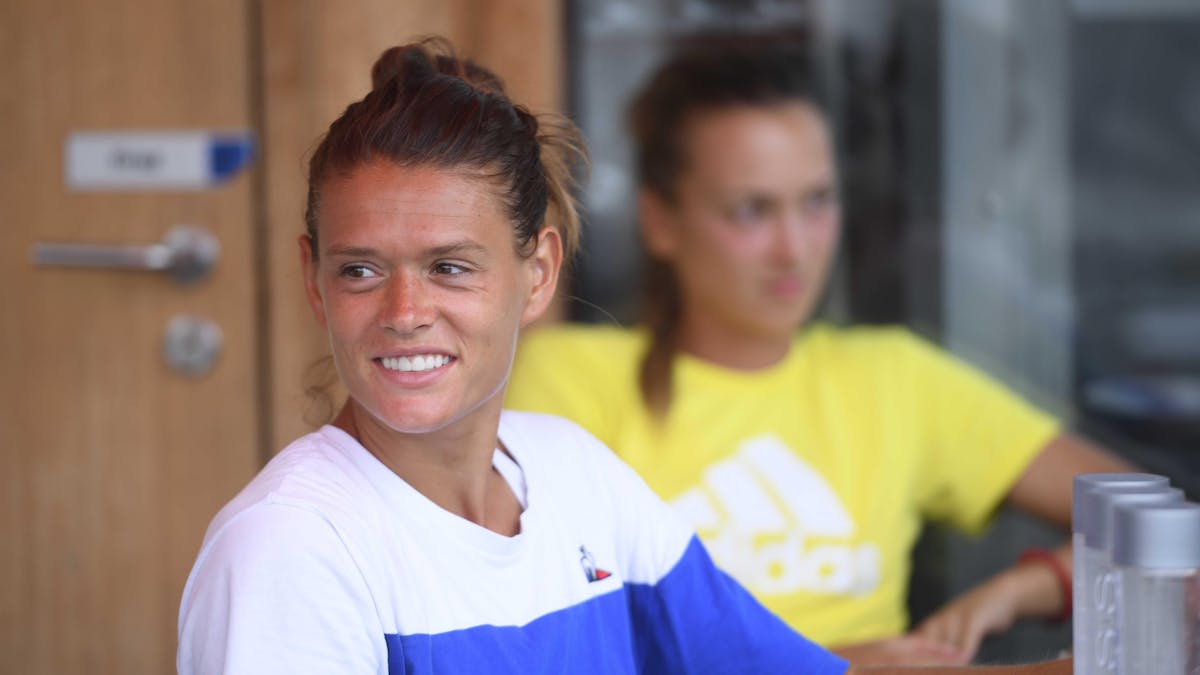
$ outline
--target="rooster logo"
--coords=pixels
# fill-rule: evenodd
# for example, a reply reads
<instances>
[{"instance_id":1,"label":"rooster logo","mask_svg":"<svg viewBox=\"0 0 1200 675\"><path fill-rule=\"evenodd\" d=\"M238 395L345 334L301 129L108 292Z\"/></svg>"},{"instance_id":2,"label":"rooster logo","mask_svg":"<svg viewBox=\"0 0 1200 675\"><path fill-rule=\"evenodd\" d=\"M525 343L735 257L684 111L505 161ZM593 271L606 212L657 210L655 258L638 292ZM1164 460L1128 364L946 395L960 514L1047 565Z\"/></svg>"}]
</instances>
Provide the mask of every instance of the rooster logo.
<instances>
[{"instance_id":1,"label":"rooster logo","mask_svg":"<svg viewBox=\"0 0 1200 675\"><path fill-rule=\"evenodd\" d=\"M596 566L594 557L582 544L579 548L581 555L580 562L589 583L599 581L607 578L611 576L611 572L601 569Z\"/></svg>"}]
</instances>

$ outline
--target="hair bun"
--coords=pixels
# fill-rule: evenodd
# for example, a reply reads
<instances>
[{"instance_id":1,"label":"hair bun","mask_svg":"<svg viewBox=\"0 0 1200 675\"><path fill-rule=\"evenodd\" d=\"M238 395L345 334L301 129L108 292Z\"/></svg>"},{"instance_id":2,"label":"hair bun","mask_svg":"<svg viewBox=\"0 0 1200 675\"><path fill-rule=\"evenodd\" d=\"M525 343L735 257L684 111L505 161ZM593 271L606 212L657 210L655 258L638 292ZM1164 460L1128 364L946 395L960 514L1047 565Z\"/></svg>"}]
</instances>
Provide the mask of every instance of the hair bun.
<instances>
[{"instance_id":1,"label":"hair bun","mask_svg":"<svg viewBox=\"0 0 1200 675\"><path fill-rule=\"evenodd\" d=\"M420 50L412 49L408 45L399 47L392 47L384 51L371 68L372 88L376 90L384 89L394 81L403 77L406 72L415 67L429 69L429 64L424 60L424 55Z\"/></svg>"},{"instance_id":2,"label":"hair bun","mask_svg":"<svg viewBox=\"0 0 1200 675\"><path fill-rule=\"evenodd\" d=\"M394 81L405 79L414 75L421 75L423 79L436 73L460 80L479 91L508 98L503 81L496 74L468 59L457 56L453 45L444 37L428 37L416 43L389 48L382 53L373 66L371 73L373 90L382 90Z\"/></svg>"}]
</instances>

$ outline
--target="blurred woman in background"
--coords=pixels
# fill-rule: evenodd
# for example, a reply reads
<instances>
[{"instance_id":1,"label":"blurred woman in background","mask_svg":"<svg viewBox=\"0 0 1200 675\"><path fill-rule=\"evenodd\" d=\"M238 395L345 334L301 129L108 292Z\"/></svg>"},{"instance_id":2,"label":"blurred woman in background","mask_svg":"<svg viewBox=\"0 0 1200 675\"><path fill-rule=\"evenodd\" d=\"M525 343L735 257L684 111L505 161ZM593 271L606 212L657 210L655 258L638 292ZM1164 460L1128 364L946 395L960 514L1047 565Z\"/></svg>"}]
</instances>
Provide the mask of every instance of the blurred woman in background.
<instances>
[{"instance_id":1,"label":"blurred woman in background","mask_svg":"<svg viewBox=\"0 0 1200 675\"><path fill-rule=\"evenodd\" d=\"M508 392L508 407L555 413L575 420L620 454L699 531L715 560L792 626L857 663L967 663L985 635L1004 630L1021 617L1060 617L1070 614L1070 550L1030 551L1006 570L949 603L910 632L905 608L911 551L923 519L941 520L968 531L980 531L1004 501L1058 526L1069 525L1072 475L1128 469L975 370L900 328L838 328L809 321L830 273L841 224L837 173L828 123L798 49L772 48L685 51L658 71L632 103L629 120L636 146L641 233L648 259L645 325L634 329L571 326L534 330L523 342Z\"/></svg>"}]
</instances>

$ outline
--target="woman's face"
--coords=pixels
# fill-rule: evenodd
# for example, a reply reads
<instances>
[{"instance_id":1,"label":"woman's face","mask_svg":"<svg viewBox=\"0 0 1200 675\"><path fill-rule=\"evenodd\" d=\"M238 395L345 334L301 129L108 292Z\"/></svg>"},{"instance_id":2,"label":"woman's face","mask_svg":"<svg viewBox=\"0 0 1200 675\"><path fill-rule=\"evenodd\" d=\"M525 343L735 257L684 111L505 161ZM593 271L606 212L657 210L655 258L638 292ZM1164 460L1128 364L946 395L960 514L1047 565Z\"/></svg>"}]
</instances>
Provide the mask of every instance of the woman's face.
<instances>
[{"instance_id":1,"label":"woman's face","mask_svg":"<svg viewBox=\"0 0 1200 675\"><path fill-rule=\"evenodd\" d=\"M429 167L403 167L379 161L328 179L321 187L317 213L319 250L315 262L309 255L312 243L307 236L300 238L308 298L319 322L326 328L337 370L353 401L390 430L408 433L426 433L443 429L480 409L500 408L502 390L510 370L519 328L541 314L554 291L561 254L556 233L544 229L533 256L520 258L514 248L514 228L501 205L494 186L482 179Z\"/></svg>"},{"instance_id":2,"label":"woman's face","mask_svg":"<svg viewBox=\"0 0 1200 675\"><path fill-rule=\"evenodd\" d=\"M683 163L673 203L644 193L642 211L645 240L651 253L672 265L682 287L685 324L692 330L722 331L726 337L785 339L809 316L820 295L832 261L840 223L836 176L828 132L821 114L809 104L800 102L766 106L735 106L697 113L682 127Z\"/></svg>"}]
</instances>

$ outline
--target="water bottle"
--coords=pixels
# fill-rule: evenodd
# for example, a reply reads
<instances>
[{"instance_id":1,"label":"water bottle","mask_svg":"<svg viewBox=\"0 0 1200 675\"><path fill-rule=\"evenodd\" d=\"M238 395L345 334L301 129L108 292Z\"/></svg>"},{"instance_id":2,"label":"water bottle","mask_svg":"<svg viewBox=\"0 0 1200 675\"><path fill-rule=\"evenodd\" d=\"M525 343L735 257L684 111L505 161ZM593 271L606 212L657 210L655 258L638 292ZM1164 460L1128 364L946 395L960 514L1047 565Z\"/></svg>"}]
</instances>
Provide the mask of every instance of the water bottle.
<instances>
[{"instance_id":1,"label":"water bottle","mask_svg":"<svg viewBox=\"0 0 1200 675\"><path fill-rule=\"evenodd\" d=\"M1114 521L1113 560L1118 576L1119 597L1117 622L1119 674L1124 675L1195 675L1200 672L1200 517L1200 505L1188 503L1153 505L1123 505L1117 507Z\"/></svg>"},{"instance_id":2,"label":"water bottle","mask_svg":"<svg viewBox=\"0 0 1200 675\"><path fill-rule=\"evenodd\" d=\"M1159 487L1143 488L1113 488L1095 488L1085 493L1083 509L1089 515L1085 519L1084 574L1085 601L1091 614L1091 648L1087 656L1093 675L1116 675L1119 639L1116 622L1118 583L1112 563L1112 543L1114 528L1114 512L1120 505L1182 503L1183 495L1180 489Z\"/></svg>"},{"instance_id":3,"label":"water bottle","mask_svg":"<svg viewBox=\"0 0 1200 675\"><path fill-rule=\"evenodd\" d=\"M1083 494L1095 487L1124 488L1138 488L1169 487L1167 477L1145 473L1095 473L1074 476L1073 488L1072 544L1073 548L1073 638L1074 675L1094 675L1095 671L1090 665L1088 656L1094 654L1092 639L1094 631L1087 587L1084 580L1090 575L1094 578L1094 571L1085 568L1086 561L1084 528L1089 515L1084 508Z\"/></svg>"}]
</instances>

